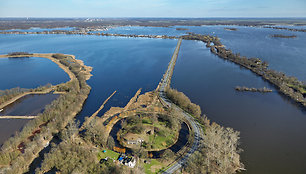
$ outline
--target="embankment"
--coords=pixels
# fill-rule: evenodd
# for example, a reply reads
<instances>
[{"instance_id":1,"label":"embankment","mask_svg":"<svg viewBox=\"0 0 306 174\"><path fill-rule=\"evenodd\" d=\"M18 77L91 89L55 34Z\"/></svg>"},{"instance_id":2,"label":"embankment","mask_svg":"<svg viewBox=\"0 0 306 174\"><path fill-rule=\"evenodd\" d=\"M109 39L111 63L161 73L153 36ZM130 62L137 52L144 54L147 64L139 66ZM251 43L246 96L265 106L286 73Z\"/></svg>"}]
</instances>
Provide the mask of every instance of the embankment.
<instances>
[{"instance_id":1,"label":"embankment","mask_svg":"<svg viewBox=\"0 0 306 174\"><path fill-rule=\"evenodd\" d=\"M47 106L43 113L38 115L37 119L30 120L20 133L17 134L3 144L0 154L0 173L23 173L27 171L30 164L38 155L41 150L48 144L55 134L58 134L81 110L85 101L87 98L91 89L89 85L85 82L90 78L91 74L90 75L91 68L86 66L80 61L76 60L73 55L63 55L59 58L55 58L53 53L49 54L33 54L33 57L42 57L47 58L58 64L69 76L71 80L57 87L58 91L64 90L67 92L61 95L58 99L54 100L51 104ZM2 57L7 57L7 55L2 55Z\"/></svg>"}]
</instances>

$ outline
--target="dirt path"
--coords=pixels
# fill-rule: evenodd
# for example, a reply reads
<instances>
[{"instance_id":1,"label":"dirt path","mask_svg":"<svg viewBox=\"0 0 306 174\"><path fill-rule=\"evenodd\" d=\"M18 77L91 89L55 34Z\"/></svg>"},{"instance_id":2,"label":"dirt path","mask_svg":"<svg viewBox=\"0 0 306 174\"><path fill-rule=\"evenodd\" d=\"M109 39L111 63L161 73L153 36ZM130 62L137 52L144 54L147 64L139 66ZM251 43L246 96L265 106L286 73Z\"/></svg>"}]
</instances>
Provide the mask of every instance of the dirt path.
<instances>
[{"instance_id":1,"label":"dirt path","mask_svg":"<svg viewBox=\"0 0 306 174\"><path fill-rule=\"evenodd\" d=\"M33 119L37 117L38 116L0 116L0 119Z\"/></svg>"}]
</instances>

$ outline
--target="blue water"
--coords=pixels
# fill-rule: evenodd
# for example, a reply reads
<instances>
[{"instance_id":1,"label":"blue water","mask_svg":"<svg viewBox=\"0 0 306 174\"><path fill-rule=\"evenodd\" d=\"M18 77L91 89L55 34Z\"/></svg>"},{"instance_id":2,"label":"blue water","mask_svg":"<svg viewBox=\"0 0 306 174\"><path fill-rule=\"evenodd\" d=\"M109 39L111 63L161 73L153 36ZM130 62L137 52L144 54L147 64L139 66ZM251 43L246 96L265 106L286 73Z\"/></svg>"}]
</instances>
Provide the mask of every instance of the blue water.
<instances>
[{"instance_id":1,"label":"blue water","mask_svg":"<svg viewBox=\"0 0 306 174\"><path fill-rule=\"evenodd\" d=\"M141 87L143 92L150 91L156 88L170 60L178 40L149 39L133 38L103 37L101 36L58 35L0 35L0 54L4 54L15 51L25 51L35 53L63 53L76 55L76 58L83 60L86 65L93 67L92 77L87 83L93 88L79 117L80 120L83 120L84 116L88 116L94 113L100 106L103 102L113 91L117 90L116 94L105 106L100 115L112 106L125 106L130 99L136 92ZM14 85L21 85L27 83L27 79L23 79ZM10 81L8 78L6 81Z\"/></svg>"},{"instance_id":2,"label":"blue water","mask_svg":"<svg viewBox=\"0 0 306 174\"><path fill-rule=\"evenodd\" d=\"M299 80L306 81L306 32L296 32L281 30L270 29L259 27L234 26L220 25L212 25L210 26L184 26L162 27L119 27L108 30L106 33L126 34L140 34L147 35L151 34L156 35L162 35L179 36L184 35L188 32L192 32L200 34L207 34L217 36L221 39L221 41L227 48L232 50L235 53L239 53L243 56L252 57L257 57L268 62L270 64L270 68L286 73L288 75L297 77ZM297 38L292 38L288 39L284 38L271 38L272 34L297 35ZM237 28L237 31L228 31L223 28ZM176 28L188 28L189 30L178 31Z\"/></svg>"},{"instance_id":3,"label":"blue water","mask_svg":"<svg viewBox=\"0 0 306 174\"><path fill-rule=\"evenodd\" d=\"M183 41L172 79L172 87L184 92L193 102L201 106L202 110L208 117L212 121L227 127L231 127L241 132L241 146L244 151L241 156L247 170L245 173L250 174L267 173L272 174L297 174L306 173L306 169L305 165L306 159L306 153L305 149L306 145L306 112L286 98L280 95L275 88L250 71L222 59L210 53L210 49L206 48L204 43L196 41ZM275 92L265 94L259 93L237 92L234 88L237 86L243 86L260 88L267 87Z\"/></svg>"},{"instance_id":4,"label":"blue water","mask_svg":"<svg viewBox=\"0 0 306 174\"><path fill-rule=\"evenodd\" d=\"M222 125L232 127L241 132L241 138L242 146L245 151L242 155L242 160L246 165L247 173L305 173L306 152L304 148L306 144L305 112L286 98L276 92L266 94L254 93L241 93L234 90L234 86L263 87L268 87L276 91L274 87L245 69L212 55L202 42L184 40L175 70L172 85L179 90L187 94L193 102L198 103L210 119ZM93 67L93 76L88 82L92 89L88 99L82 111L78 117L81 121L86 116L95 112L106 98L115 90L119 91L109 102L101 112L100 115L111 106L124 106L140 87L145 92L155 88L167 67L169 61L175 48L177 41L173 40L113 37L65 35L0 35L0 55L15 51L42 52L40 53L58 52L76 55L77 59L83 60L85 64ZM240 52L242 56L259 57L269 62L271 68L293 75L302 80L306 81L306 33L250 27L226 26L195 26L186 31L175 30L176 26L171 28L141 27L119 27L106 31L127 34L148 34L161 35L169 33L169 35L182 35L187 32L217 35L226 46L236 52ZM292 39L270 38L271 34L297 35L299 37ZM234 27L239 31L226 31L223 27ZM18 84L24 84L27 80L21 80Z\"/></svg>"},{"instance_id":5,"label":"blue water","mask_svg":"<svg viewBox=\"0 0 306 174\"><path fill-rule=\"evenodd\" d=\"M251 27L235 27L239 31L227 31L223 29L220 25L219 27L212 27L207 31L201 33L209 33L216 32L213 34L221 38L221 42L228 48L232 50L233 52L238 53L243 56L252 57L257 57L268 62L270 66L270 68L279 71L286 73L288 75L297 77L299 80L306 81L306 33L300 32L294 32L282 30L267 29L263 28ZM293 35L297 35L297 38L292 38L288 39L284 38L273 38L270 36L274 34Z\"/></svg>"},{"instance_id":6,"label":"blue water","mask_svg":"<svg viewBox=\"0 0 306 174\"><path fill-rule=\"evenodd\" d=\"M13 88L17 87L26 88L34 88L45 85L49 83L56 85L69 80L69 76L65 72L49 59L33 57L28 58L0 58L0 80L1 78L0 87L1 90Z\"/></svg>"},{"instance_id":7,"label":"blue water","mask_svg":"<svg viewBox=\"0 0 306 174\"><path fill-rule=\"evenodd\" d=\"M25 124L29 121L31 121L28 119L1 119L0 122L0 148L6 140L12 136L17 132L21 131Z\"/></svg>"},{"instance_id":8,"label":"blue water","mask_svg":"<svg viewBox=\"0 0 306 174\"><path fill-rule=\"evenodd\" d=\"M0 117L3 116L25 116L23 115L31 116L35 116L40 113L41 113L45 110L45 106L51 103L51 102L59 97L59 96L60 95L48 93L50 94L27 95L19 99L13 103L5 107L4 107L2 112L0 112ZM0 121L1 123L1 119Z\"/></svg>"}]
</instances>

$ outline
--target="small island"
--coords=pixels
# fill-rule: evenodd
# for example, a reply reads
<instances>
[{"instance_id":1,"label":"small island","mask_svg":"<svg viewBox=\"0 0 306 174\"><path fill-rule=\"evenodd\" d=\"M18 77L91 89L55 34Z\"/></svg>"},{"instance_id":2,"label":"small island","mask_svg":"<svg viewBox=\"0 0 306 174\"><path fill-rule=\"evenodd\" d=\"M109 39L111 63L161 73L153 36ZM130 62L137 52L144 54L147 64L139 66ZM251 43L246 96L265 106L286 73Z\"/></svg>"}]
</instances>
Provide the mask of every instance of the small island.
<instances>
[{"instance_id":1,"label":"small island","mask_svg":"<svg viewBox=\"0 0 306 174\"><path fill-rule=\"evenodd\" d=\"M294 35L287 35L277 34L273 34L275 35L271 35L271 37L276 38L295 38L298 36Z\"/></svg>"},{"instance_id":2,"label":"small island","mask_svg":"<svg viewBox=\"0 0 306 174\"><path fill-rule=\"evenodd\" d=\"M237 28L224 28L225 30L230 31L237 31Z\"/></svg>"},{"instance_id":3,"label":"small island","mask_svg":"<svg viewBox=\"0 0 306 174\"><path fill-rule=\"evenodd\" d=\"M182 31L186 30L190 30L187 28L176 28L176 30Z\"/></svg>"},{"instance_id":4,"label":"small island","mask_svg":"<svg viewBox=\"0 0 306 174\"><path fill-rule=\"evenodd\" d=\"M234 88L236 89L234 90L242 92L244 91L253 92L259 92L264 93L271 92L274 91L270 89L265 87L263 88L252 88L254 87L250 88L246 87L243 86L243 87L238 86Z\"/></svg>"}]
</instances>

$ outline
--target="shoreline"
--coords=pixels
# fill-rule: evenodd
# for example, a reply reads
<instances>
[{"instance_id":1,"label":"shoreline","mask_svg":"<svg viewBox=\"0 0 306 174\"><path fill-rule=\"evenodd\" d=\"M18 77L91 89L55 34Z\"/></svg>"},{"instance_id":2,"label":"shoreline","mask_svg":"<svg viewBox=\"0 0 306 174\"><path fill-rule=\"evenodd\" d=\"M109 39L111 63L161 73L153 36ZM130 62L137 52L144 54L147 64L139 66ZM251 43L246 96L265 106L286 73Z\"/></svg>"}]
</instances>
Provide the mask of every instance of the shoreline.
<instances>
[{"instance_id":1,"label":"shoreline","mask_svg":"<svg viewBox=\"0 0 306 174\"><path fill-rule=\"evenodd\" d=\"M87 35L104 36L112 36L119 37L138 38L146 38L165 39L176 39L180 38L176 36L160 35L145 35L127 34L120 34L102 33L104 32L98 33L92 33L75 30L76 31L52 31L34 32L30 32L14 31L10 31L8 32L4 31L0 31L0 34L18 34L22 35L35 34L53 34L58 35L56 34L74 35Z\"/></svg>"},{"instance_id":2,"label":"shoreline","mask_svg":"<svg viewBox=\"0 0 306 174\"><path fill-rule=\"evenodd\" d=\"M231 51L225 48L223 44L220 42L219 38L214 36L197 34L192 33L188 35L182 36L183 39L190 40L197 40L206 43L206 47L210 49L211 53L219 57L234 63L249 70L259 76L264 80L268 81L271 84L275 86L280 93L286 96L293 101L298 104L305 109L306 107L306 98L304 97L306 94L305 89L306 91L306 85L301 81L297 80L290 80L290 77L281 72L276 71L268 68L268 62L263 61L259 58L249 58L238 55L240 54L235 54ZM213 45L210 44L213 43Z\"/></svg>"},{"instance_id":3,"label":"shoreline","mask_svg":"<svg viewBox=\"0 0 306 174\"><path fill-rule=\"evenodd\" d=\"M44 54L40 53L33 53L35 54L27 55L16 55L12 56L8 55L0 55L0 59L3 58L10 58L15 57L13 58L24 57L32 57L45 58L50 60L55 63L63 70L67 73L70 79L69 81L63 83L71 82L71 81L76 79L75 75L65 66L59 62L59 61L52 57L53 53ZM33 92L27 92L20 94L5 102L0 104L0 109L4 108L9 105L15 102L19 99L28 95L33 94L45 94L49 93L55 89L57 85L54 85L49 88L44 90L45 91ZM73 56L74 60L76 58L72 55L67 55L69 56ZM58 85L60 85L59 83Z\"/></svg>"},{"instance_id":4,"label":"shoreline","mask_svg":"<svg viewBox=\"0 0 306 174\"><path fill-rule=\"evenodd\" d=\"M46 147L56 134L62 131L73 118L81 111L86 100L90 92L91 88L86 82L91 76L91 72L92 68L87 66L81 61L77 60L74 55L68 55L60 54L62 58L55 58L53 53L44 54L40 53L35 53L32 55L26 57L40 57L47 58L58 64L69 76L71 78L68 82L57 85L59 91L69 89L65 93L55 100L35 119L29 121L22 129L19 133L3 143L0 156L0 166L7 166L0 169L0 172L21 173L27 172L29 166L34 159L38 157L40 152ZM6 55L1 55L0 58L9 57ZM1 158L3 155L10 158ZM19 55L19 57L23 57L25 55ZM70 68L73 66L78 68ZM30 150L35 148L35 151ZM66 65L65 62L69 62Z\"/></svg>"},{"instance_id":5,"label":"shoreline","mask_svg":"<svg viewBox=\"0 0 306 174\"><path fill-rule=\"evenodd\" d=\"M53 54L57 54L55 53L34 53L30 55L12 55L14 56L8 55L0 55L0 58L15 58L28 57L37 58L35 57L40 58L45 58L50 60L55 63L63 70L67 73L70 79L70 81L75 80L76 78L75 76L67 67L60 63L60 61L52 57ZM66 55L69 56L70 56L74 58L75 60L75 56L71 55Z\"/></svg>"},{"instance_id":6,"label":"shoreline","mask_svg":"<svg viewBox=\"0 0 306 174\"><path fill-rule=\"evenodd\" d=\"M20 99L23 97L28 96L26 95L37 94L45 94L49 93L54 89L50 89L53 87L50 88L45 90L46 91L38 92L26 92L18 95L14 97L8 101L5 102L0 105L0 109L4 108Z\"/></svg>"}]
</instances>

